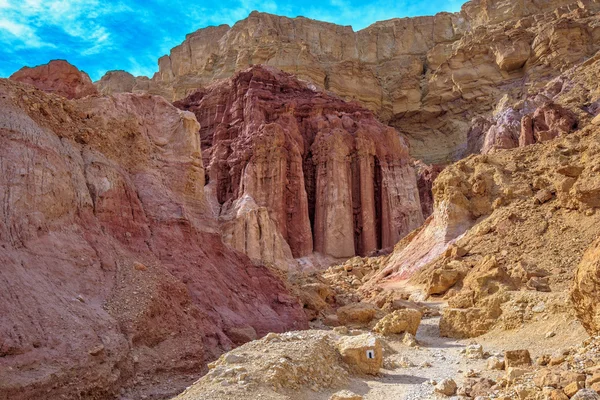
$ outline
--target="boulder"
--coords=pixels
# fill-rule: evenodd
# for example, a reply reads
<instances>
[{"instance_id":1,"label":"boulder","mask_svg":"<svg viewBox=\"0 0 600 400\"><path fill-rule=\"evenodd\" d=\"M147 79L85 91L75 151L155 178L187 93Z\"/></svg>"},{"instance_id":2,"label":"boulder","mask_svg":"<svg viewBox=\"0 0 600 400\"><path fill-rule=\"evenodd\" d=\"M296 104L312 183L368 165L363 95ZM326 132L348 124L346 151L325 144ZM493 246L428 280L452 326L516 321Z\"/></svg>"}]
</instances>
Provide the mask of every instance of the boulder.
<instances>
[{"instance_id":1,"label":"boulder","mask_svg":"<svg viewBox=\"0 0 600 400\"><path fill-rule=\"evenodd\" d=\"M406 332L416 336L416 333L420 324L422 315L420 311L412 309L405 309L403 310L397 310L387 315L377 322L376 326L374 327L373 331L381 334L385 336L393 334L398 334Z\"/></svg>"},{"instance_id":2,"label":"boulder","mask_svg":"<svg viewBox=\"0 0 600 400\"><path fill-rule=\"evenodd\" d=\"M490 370L504 370L505 366L505 364L504 360L493 356L488 359L487 364L487 368Z\"/></svg>"},{"instance_id":3,"label":"boulder","mask_svg":"<svg viewBox=\"0 0 600 400\"><path fill-rule=\"evenodd\" d=\"M506 371L506 380L510 383L512 384L518 379L528 372L527 369L515 367L508 367Z\"/></svg>"},{"instance_id":4,"label":"boulder","mask_svg":"<svg viewBox=\"0 0 600 400\"><path fill-rule=\"evenodd\" d=\"M478 344L471 344L467 346L465 350L465 354L468 359L483 359L484 355L483 349L482 345Z\"/></svg>"},{"instance_id":5,"label":"boulder","mask_svg":"<svg viewBox=\"0 0 600 400\"><path fill-rule=\"evenodd\" d=\"M457 270L451 269L440 269L434 271L428 283L427 293L430 295L437 295L446 293L454 284L458 282L461 277L461 272Z\"/></svg>"},{"instance_id":6,"label":"boulder","mask_svg":"<svg viewBox=\"0 0 600 400\"><path fill-rule=\"evenodd\" d=\"M519 367L528 366L532 365L532 361L528 350L513 350L511 351L505 351L504 355L505 363L506 368L515 367Z\"/></svg>"},{"instance_id":7,"label":"boulder","mask_svg":"<svg viewBox=\"0 0 600 400\"><path fill-rule=\"evenodd\" d=\"M456 393L457 389L457 385L454 380L449 378L445 378L435 385L435 392L439 393L446 396L452 396Z\"/></svg>"},{"instance_id":8,"label":"boulder","mask_svg":"<svg viewBox=\"0 0 600 400\"><path fill-rule=\"evenodd\" d=\"M596 391L589 389L580 389L576 394L571 397L571 400L600 400L600 393L599 395Z\"/></svg>"},{"instance_id":9,"label":"boulder","mask_svg":"<svg viewBox=\"0 0 600 400\"><path fill-rule=\"evenodd\" d=\"M592 335L597 335L600 331L600 237L587 249L577 268L570 294L574 309L577 316L586 330Z\"/></svg>"},{"instance_id":10,"label":"boulder","mask_svg":"<svg viewBox=\"0 0 600 400\"><path fill-rule=\"evenodd\" d=\"M352 303L342 307L337 310L337 315L339 323L343 325L367 325L374 319L378 309L373 305L369 303Z\"/></svg>"},{"instance_id":11,"label":"boulder","mask_svg":"<svg viewBox=\"0 0 600 400\"><path fill-rule=\"evenodd\" d=\"M356 370L361 373L374 375L378 373L383 364L382 344L378 338L371 334L364 334L356 336L343 336L337 343L337 348L343 359L346 363Z\"/></svg>"}]
</instances>

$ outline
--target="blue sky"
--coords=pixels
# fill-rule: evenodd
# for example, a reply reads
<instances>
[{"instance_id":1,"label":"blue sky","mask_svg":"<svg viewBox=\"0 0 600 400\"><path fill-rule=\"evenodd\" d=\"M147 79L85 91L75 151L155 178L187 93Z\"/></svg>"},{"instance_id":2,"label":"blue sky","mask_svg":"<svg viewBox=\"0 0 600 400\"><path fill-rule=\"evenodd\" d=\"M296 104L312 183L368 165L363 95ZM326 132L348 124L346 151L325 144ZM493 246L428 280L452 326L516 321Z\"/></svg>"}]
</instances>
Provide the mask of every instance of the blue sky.
<instances>
[{"instance_id":1,"label":"blue sky","mask_svg":"<svg viewBox=\"0 0 600 400\"><path fill-rule=\"evenodd\" d=\"M464 0L436 0L422 1L400 0L375 0L367 2L358 0L207 0L203 1L183 0L132 0L128 1L88 0L0 0L0 77L7 77L23 66L33 66L46 63L52 59L65 59L88 73L93 80L98 80L107 70L124 69L135 75L151 76L157 69L158 58L183 41L186 34L210 25L233 24L255 10L293 17L301 15L310 18L351 26L357 31L377 21L405 16L432 15L441 11L458 11Z\"/></svg>"}]
</instances>

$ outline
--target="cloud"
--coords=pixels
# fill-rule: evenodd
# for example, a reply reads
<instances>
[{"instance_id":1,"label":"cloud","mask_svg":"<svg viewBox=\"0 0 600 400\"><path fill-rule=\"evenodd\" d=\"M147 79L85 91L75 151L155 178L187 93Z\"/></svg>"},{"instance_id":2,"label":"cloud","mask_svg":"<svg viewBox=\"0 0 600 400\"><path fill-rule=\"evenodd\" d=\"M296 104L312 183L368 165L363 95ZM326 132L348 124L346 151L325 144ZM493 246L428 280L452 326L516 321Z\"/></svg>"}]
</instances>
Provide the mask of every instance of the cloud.
<instances>
[{"instance_id":1,"label":"cloud","mask_svg":"<svg viewBox=\"0 0 600 400\"><path fill-rule=\"evenodd\" d=\"M46 46L52 47L53 45L44 42L39 38L34 29L26 25L5 19L0 19L0 42L4 42L5 44L15 46L19 48L38 48Z\"/></svg>"}]
</instances>

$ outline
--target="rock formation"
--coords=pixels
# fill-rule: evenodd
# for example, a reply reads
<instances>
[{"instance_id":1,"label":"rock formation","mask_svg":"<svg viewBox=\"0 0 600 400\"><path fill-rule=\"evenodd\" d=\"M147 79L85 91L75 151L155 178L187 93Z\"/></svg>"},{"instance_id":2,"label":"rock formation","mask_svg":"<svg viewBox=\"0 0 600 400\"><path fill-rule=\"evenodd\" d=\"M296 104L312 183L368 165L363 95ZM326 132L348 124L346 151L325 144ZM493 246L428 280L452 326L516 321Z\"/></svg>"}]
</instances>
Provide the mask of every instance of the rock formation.
<instances>
[{"instance_id":1,"label":"rock formation","mask_svg":"<svg viewBox=\"0 0 600 400\"><path fill-rule=\"evenodd\" d=\"M577 269L571 293L571 297L577 316L585 328L592 335L596 335L600 330L600 325L598 307L598 290L600 283L600 239L594 242L585 253Z\"/></svg>"},{"instance_id":2,"label":"rock formation","mask_svg":"<svg viewBox=\"0 0 600 400\"><path fill-rule=\"evenodd\" d=\"M443 334L458 337L476 336L486 332L494 325L515 326L520 317L510 313L505 316L502 305L518 294L518 290L547 291L564 291L583 252L600 234L597 209L599 204L592 199L598 188L597 170L598 156L597 128L589 126L578 132L546 143L531 145L520 149L469 158L446 168L434 183L435 210L423 227L400 242L393 253L386 259L384 268L370 280L376 282L411 279L413 283L425 284L428 294L444 295L451 307L444 311L440 327ZM587 283L593 272L579 272L577 293L594 291ZM576 295L581 310L588 312L590 307L581 293Z\"/></svg>"},{"instance_id":3,"label":"rock formation","mask_svg":"<svg viewBox=\"0 0 600 400\"><path fill-rule=\"evenodd\" d=\"M207 189L224 222L224 236L227 242L257 261L284 265L294 258L310 256L314 252L334 258L346 258L392 246L402 237L421 224L423 219L414 169L410 164L407 147L395 130L378 122L371 112L355 103L347 103L336 97L322 93L312 86L274 68L257 66L241 72L231 79L213 84L176 103L177 107L194 112L201 126L200 134L207 171Z\"/></svg>"},{"instance_id":4,"label":"rock formation","mask_svg":"<svg viewBox=\"0 0 600 400\"><path fill-rule=\"evenodd\" d=\"M144 389L170 379L169 388L151 390L165 398L176 393L200 375L206 363L241 340L240 332L250 332L260 336L269 332L307 328L307 322L298 300L290 295L283 282L266 267L253 265L249 259L224 245L204 194L204 172L196 118L192 113L180 111L160 97L143 94L119 94L112 97L93 96L70 101L9 80L0 80L0 196L3 200L0 222L0 397L13 399L50 398L112 398L121 388L136 383L139 399ZM46 89L54 92L59 85Z\"/></svg>"},{"instance_id":5,"label":"rock formation","mask_svg":"<svg viewBox=\"0 0 600 400\"><path fill-rule=\"evenodd\" d=\"M10 80L30 84L41 90L59 95L71 99L75 99L97 94L98 93L89 76L84 72L79 70L74 66L64 60L53 60L46 64L31 68L24 67L10 76Z\"/></svg>"},{"instance_id":6,"label":"rock formation","mask_svg":"<svg viewBox=\"0 0 600 400\"><path fill-rule=\"evenodd\" d=\"M406 136L410 143L411 155L428 163L448 163L463 155L472 119L494 119L493 112L505 95L510 99L509 106L522 101L528 109L528 102L539 89L562 72L591 56L598 50L598 29L594 13L600 6L594 0L510 1L474 1L466 2L461 12L454 14L442 13L432 17L404 18L378 22L356 33L350 28L299 17L293 19L255 12L231 27L225 25L201 29L187 36L185 41L159 60L159 72L147 83L147 90L173 100L180 99L217 79L227 78L255 63L273 66L307 80L348 100L357 100L376 113L383 122L389 123Z\"/></svg>"}]
</instances>

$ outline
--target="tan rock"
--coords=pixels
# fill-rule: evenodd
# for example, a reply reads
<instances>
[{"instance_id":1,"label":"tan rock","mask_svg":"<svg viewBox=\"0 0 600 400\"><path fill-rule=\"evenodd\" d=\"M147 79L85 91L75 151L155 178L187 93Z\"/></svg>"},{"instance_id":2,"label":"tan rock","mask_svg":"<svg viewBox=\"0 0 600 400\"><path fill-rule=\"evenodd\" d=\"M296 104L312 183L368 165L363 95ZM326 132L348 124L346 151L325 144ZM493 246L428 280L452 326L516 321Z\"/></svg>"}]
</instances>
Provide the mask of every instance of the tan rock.
<instances>
[{"instance_id":1,"label":"tan rock","mask_svg":"<svg viewBox=\"0 0 600 400\"><path fill-rule=\"evenodd\" d=\"M532 365L532 361L528 350L514 350L510 351L505 351L504 356L506 368L515 367L519 367L528 366Z\"/></svg>"},{"instance_id":2,"label":"tan rock","mask_svg":"<svg viewBox=\"0 0 600 400\"><path fill-rule=\"evenodd\" d=\"M398 334L406 332L410 333L412 335L416 335L421 319L422 315L420 311L412 309L406 309L402 310L397 310L387 315L380 320L372 330L385 336L393 334Z\"/></svg>"},{"instance_id":3,"label":"tan rock","mask_svg":"<svg viewBox=\"0 0 600 400\"><path fill-rule=\"evenodd\" d=\"M506 371L506 378L509 383L513 384L521 377L528 372L527 370L523 368L513 367L508 367Z\"/></svg>"},{"instance_id":4,"label":"tan rock","mask_svg":"<svg viewBox=\"0 0 600 400\"><path fill-rule=\"evenodd\" d=\"M337 347L344 361L359 372L373 375L378 373L380 368L383 366L382 345L380 340L371 334L364 334L356 336L346 336L341 338L337 343Z\"/></svg>"},{"instance_id":5,"label":"tan rock","mask_svg":"<svg viewBox=\"0 0 600 400\"><path fill-rule=\"evenodd\" d=\"M497 321L497 317L499 314L499 308L494 307L490 309L484 308L454 309L455 308L447 308L443 310L442 317L440 321L440 335L448 337L463 338L476 337L486 333Z\"/></svg>"},{"instance_id":6,"label":"tan rock","mask_svg":"<svg viewBox=\"0 0 600 400\"><path fill-rule=\"evenodd\" d=\"M505 366L505 364L504 360L493 356L488 359L487 364L487 368L490 370L503 370Z\"/></svg>"},{"instance_id":7,"label":"tan rock","mask_svg":"<svg viewBox=\"0 0 600 400\"><path fill-rule=\"evenodd\" d=\"M560 389L552 389L548 394L548 396L549 400L567 400L570 398Z\"/></svg>"},{"instance_id":8,"label":"tan rock","mask_svg":"<svg viewBox=\"0 0 600 400\"><path fill-rule=\"evenodd\" d=\"M570 383L563 388L564 393L570 398L574 396L579 390L584 388L586 386L580 381Z\"/></svg>"},{"instance_id":9,"label":"tan rock","mask_svg":"<svg viewBox=\"0 0 600 400\"><path fill-rule=\"evenodd\" d=\"M333 394L329 399L330 400L361 400L364 398L363 397L352 392L347 390L343 390Z\"/></svg>"},{"instance_id":10,"label":"tan rock","mask_svg":"<svg viewBox=\"0 0 600 400\"><path fill-rule=\"evenodd\" d=\"M378 309L373 305L369 303L351 303L351 304L341 307L337 311L337 315L339 323L343 325L352 324L362 325L366 325L370 323L375 317L376 313Z\"/></svg>"},{"instance_id":11,"label":"tan rock","mask_svg":"<svg viewBox=\"0 0 600 400\"><path fill-rule=\"evenodd\" d=\"M471 344L467 346L465 350L465 354L468 359L483 359L484 355L483 348L483 346L479 344Z\"/></svg>"},{"instance_id":12,"label":"tan rock","mask_svg":"<svg viewBox=\"0 0 600 400\"><path fill-rule=\"evenodd\" d=\"M457 386L454 380L449 378L446 378L441 381L435 385L435 392L440 393L446 396L452 396L456 393L457 389Z\"/></svg>"},{"instance_id":13,"label":"tan rock","mask_svg":"<svg viewBox=\"0 0 600 400\"><path fill-rule=\"evenodd\" d=\"M587 250L577 268L571 291L571 297L577 317L585 328L591 334L596 334L600 332L600 299L599 295L600 291L600 239L598 239Z\"/></svg>"},{"instance_id":14,"label":"tan rock","mask_svg":"<svg viewBox=\"0 0 600 400\"><path fill-rule=\"evenodd\" d=\"M436 294L443 294L449 290L456 282L458 282L462 274L456 270L442 269L440 270L436 270L432 275L430 282L428 283L428 287L427 291L429 295Z\"/></svg>"}]
</instances>

